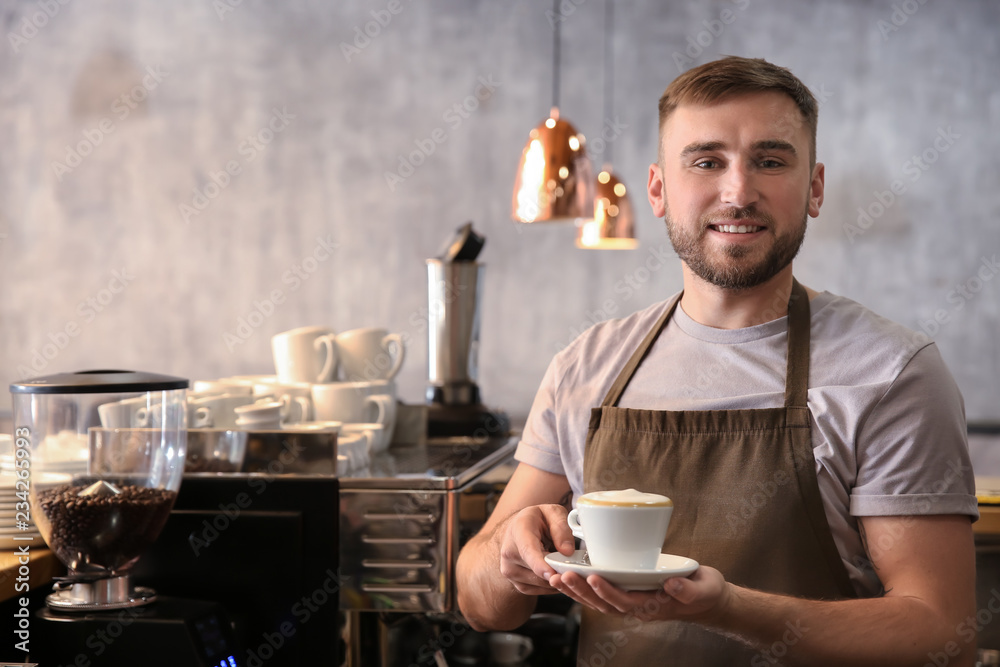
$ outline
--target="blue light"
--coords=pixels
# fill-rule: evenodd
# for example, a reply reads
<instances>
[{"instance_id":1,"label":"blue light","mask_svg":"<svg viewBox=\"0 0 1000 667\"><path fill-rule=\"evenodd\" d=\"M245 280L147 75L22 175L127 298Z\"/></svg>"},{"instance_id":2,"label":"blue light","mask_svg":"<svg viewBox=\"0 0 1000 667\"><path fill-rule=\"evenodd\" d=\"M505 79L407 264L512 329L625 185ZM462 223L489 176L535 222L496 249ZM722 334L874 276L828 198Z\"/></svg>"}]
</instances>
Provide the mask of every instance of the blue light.
<instances>
[{"instance_id":1,"label":"blue light","mask_svg":"<svg viewBox=\"0 0 1000 667\"><path fill-rule=\"evenodd\" d=\"M228 663L229 663L228 667L233 667L237 667L237 663L232 655L228 657ZM227 667L226 665L221 666L223 667Z\"/></svg>"}]
</instances>

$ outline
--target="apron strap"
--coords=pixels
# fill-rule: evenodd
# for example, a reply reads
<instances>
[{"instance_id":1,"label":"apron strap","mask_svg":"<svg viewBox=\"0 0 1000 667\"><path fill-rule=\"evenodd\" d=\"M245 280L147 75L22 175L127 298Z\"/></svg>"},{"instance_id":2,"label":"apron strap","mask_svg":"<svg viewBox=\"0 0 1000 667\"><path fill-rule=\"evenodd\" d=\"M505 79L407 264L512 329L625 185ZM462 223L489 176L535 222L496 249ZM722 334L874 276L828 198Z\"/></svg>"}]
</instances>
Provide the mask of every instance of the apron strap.
<instances>
[{"instance_id":1,"label":"apron strap","mask_svg":"<svg viewBox=\"0 0 1000 667\"><path fill-rule=\"evenodd\" d=\"M811 314L808 294L803 286L793 277L793 283L788 305L788 347L786 367L785 398L785 407L807 407L807 397L810 357L810 336Z\"/></svg>"},{"instance_id":2,"label":"apron strap","mask_svg":"<svg viewBox=\"0 0 1000 667\"><path fill-rule=\"evenodd\" d=\"M683 290L671 300L661 316L635 351L609 390L603 402L602 407L615 407L635 372L649 351L675 310L683 294Z\"/></svg>"}]
</instances>

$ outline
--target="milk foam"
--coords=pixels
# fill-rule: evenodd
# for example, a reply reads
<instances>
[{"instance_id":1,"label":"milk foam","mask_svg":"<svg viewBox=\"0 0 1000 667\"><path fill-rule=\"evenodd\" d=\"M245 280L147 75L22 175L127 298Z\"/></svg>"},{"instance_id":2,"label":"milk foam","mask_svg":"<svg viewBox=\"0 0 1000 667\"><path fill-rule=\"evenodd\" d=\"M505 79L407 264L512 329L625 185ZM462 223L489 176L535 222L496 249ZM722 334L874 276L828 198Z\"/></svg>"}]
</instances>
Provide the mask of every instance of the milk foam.
<instances>
[{"instance_id":1,"label":"milk foam","mask_svg":"<svg viewBox=\"0 0 1000 667\"><path fill-rule=\"evenodd\" d=\"M615 506L652 507L673 506L672 501L666 496L650 493L644 493L630 488L623 490L599 491L585 494L578 499L578 504L589 505Z\"/></svg>"}]
</instances>

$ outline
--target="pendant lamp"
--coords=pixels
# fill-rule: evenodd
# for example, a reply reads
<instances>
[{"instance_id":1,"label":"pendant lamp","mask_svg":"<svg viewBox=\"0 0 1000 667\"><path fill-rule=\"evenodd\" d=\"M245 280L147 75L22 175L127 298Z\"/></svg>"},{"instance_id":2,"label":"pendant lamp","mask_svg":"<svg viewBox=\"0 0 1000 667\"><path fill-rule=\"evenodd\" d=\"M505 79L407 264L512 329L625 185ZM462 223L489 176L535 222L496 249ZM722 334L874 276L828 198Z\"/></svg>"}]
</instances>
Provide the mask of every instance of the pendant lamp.
<instances>
[{"instance_id":1,"label":"pendant lamp","mask_svg":"<svg viewBox=\"0 0 1000 667\"><path fill-rule=\"evenodd\" d=\"M521 157L513 190L512 205L512 216L515 221L525 223L554 222L573 222L582 218L590 219L593 214L594 183L593 170L585 149L585 139L572 124L559 117L558 102L559 87L560 21L554 23L553 72L553 105L549 117L531 131ZM554 0L553 16L558 17L558 0Z\"/></svg>"},{"instance_id":2,"label":"pendant lamp","mask_svg":"<svg viewBox=\"0 0 1000 667\"><path fill-rule=\"evenodd\" d=\"M576 241L578 247L592 249L633 249L639 246L635 238L633 209L625 185L612 171L611 162L612 142L606 144L606 162L597 178L596 195L593 204L593 219L581 220ZM613 0L605 0L604 98L605 124L611 121L613 113L613 70L612 47L613 21Z\"/></svg>"}]
</instances>

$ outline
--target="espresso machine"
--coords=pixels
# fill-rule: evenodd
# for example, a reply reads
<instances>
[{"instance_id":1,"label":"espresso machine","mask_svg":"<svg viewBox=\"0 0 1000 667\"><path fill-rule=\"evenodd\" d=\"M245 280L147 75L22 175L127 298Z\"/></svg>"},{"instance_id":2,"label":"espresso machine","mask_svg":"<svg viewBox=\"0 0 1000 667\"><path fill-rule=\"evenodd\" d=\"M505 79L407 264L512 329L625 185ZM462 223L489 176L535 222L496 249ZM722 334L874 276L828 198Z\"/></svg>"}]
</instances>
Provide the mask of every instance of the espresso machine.
<instances>
[{"instance_id":1,"label":"espresso machine","mask_svg":"<svg viewBox=\"0 0 1000 667\"><path fill-rule=\"evenodd\" d=\"M97 370L40 377L12 385L15 444L18 458L26 462L23 480L28 487L31 514L45 542L67 569L66 576L58 578L32 624L30 659L43 665L80 664L133 664L139 660L146 665L189 665L199 667L236 667L244 662L225 609L211 601L159 597L154 589L132 583L131 568L157 539L175 504L184 471L187 433L185 422L187 379L131 371ZM26 542L27 549L45 546Z\"/></svg>"},{"instance_id":2,"label":"espresso machine","mask_svg":"<svg viewBox=\"0 0 1000 667\"><path fill-rule=\"evenodd\" d=\"M484 265L476 260L486 240L474 231L470 222L458 229L439 257L427 260L428 294L428 354L429 382L426 395L428 406L428 438L466 436L483 438L508 433L510 420L503 412L491 410L482 404L477 378Z\"/></svg>"}]
</instances>

